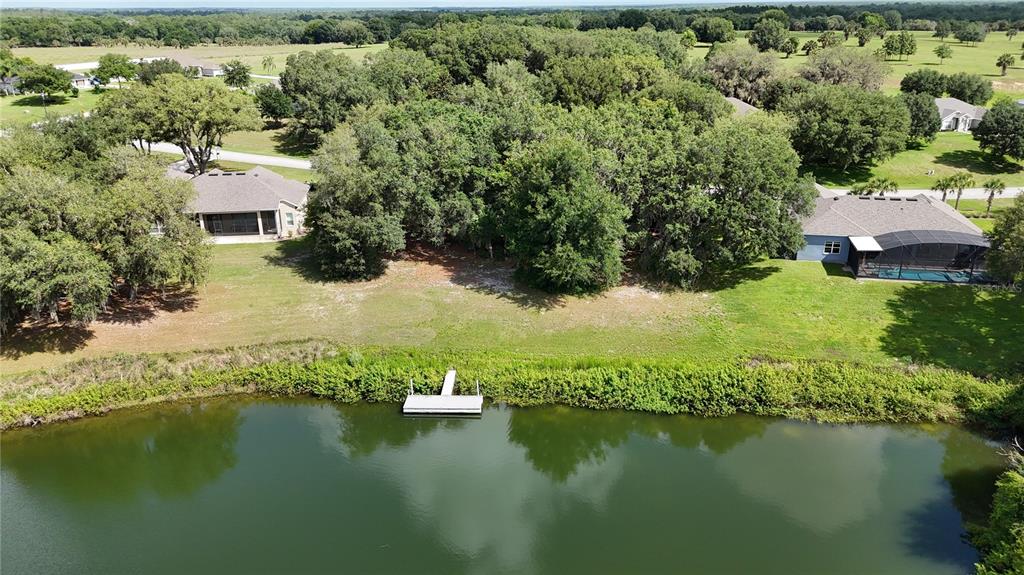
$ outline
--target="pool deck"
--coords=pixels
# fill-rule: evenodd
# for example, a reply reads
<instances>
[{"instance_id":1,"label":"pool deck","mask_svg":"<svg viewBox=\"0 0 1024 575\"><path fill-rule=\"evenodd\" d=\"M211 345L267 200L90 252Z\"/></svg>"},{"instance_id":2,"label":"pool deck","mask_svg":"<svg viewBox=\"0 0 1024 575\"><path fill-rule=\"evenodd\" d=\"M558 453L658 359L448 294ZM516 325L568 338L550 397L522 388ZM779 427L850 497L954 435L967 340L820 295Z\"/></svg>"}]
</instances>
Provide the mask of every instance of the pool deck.
<instances>
[{"instance_id":1,"label":"pool deck","mask_svg":"<svg viewBox=\"0 0 1024 575\"><path fill-rule=\"evenodd\" d=\"M454 395L454 390L456 375L456 370L449 370L445 376L440 395L434 395L408 394L403 406L403 413L410 415L482 415L483 396L479 394L473 395Z\"/></svg>"}]
</instances>

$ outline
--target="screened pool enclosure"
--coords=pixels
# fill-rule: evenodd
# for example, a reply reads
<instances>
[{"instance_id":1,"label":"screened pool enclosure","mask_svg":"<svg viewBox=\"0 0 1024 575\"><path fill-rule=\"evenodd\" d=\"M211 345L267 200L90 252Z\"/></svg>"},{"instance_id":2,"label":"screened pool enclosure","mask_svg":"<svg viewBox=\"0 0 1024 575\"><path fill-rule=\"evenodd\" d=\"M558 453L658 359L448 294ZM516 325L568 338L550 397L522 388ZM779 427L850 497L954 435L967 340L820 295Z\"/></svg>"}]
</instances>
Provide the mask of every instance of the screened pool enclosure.
<instances>
[{"instance_id":1,"label":"screened pool enclosure","mask_svg":"<svg viewBox=\"0 0 1024 575\"><path fill-rule=\"evenodd\" d=\"M908 230L888 233L868 238L852 238L848 264L857 277L964 283L987 282L985 271L985 256L990 244L983 236L961 232L930 230Z\"/></svg>"}]
</instances>

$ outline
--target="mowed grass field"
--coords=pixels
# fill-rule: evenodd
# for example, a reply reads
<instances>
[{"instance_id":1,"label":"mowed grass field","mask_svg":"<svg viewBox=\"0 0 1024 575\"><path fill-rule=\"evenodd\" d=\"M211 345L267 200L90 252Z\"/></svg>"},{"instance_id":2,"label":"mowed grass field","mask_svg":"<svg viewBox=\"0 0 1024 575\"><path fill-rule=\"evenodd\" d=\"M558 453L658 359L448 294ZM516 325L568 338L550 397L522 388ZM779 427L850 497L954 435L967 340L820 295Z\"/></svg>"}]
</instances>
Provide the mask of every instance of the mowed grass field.
<instances>
[{"instance_id":1,"label":"mowed grass field","mask_svg":"<svg viewBox=\"0 0 1024 575\"><path fill-rule=\"evenodd\" d=\"M997 196L993 199L991 212L986 215L986 200L978 199L961 199L958 206L959 211L967 217L973 223L985 232L991 231L994 226L995 220L995 216L1000 212L1010 207L1015 200L1011 198L1001 198ZM946 201L951 205L955 204L954 200Z\"/></svg>"},{"instance_id":2,"label":"mowed grass field","mask_svg":"<svg viewBox=\"0 0 1024 575\"><path fill-rule=\"evenodd\" d=\"M170 47L128 46L41 47L19 48L12 49L15 55L21 57L31 57L36 63L53 64L66 64L96 61L101 56L108 53L116 53L125 54L133 58L181 55L221 63L237 59L246 63L253 67L253 73L259 74L278 75L284 68L287 56L305 50L312 51L328 49L338 53L344 53L357 62L362 62L366 55L385 48L386 44L378 44L356 47L338 43L314 44L291 44L256 46L235 46L203 45L180 49ZM275 68L264 68L261 61L268 56L274 57Z\"/></svg>"},{"instance_id":3,"label":"mowed grass field","mask_svg":"<svg viewBox=\"0 0 1024 575\"><path fill-rule=\"evenodd\" d=\"M285 127L272 127L268 126L261 130L235 132L228 134L223 138L221 147L226 150L267 155L294 157L309 157L314 150L308 146L290 139Z\"/></svg>"},{"instance_id":4,"label":"mowed grass field","mask_svg":"<svg viewBox=\"0 0 1024 575\"><path fill-rule=\"evenodd\" d=\"M461 349L510 351L547 355L634 356L670 356L707 360L759 357L832 359L881 363L913 361L986 372L1001 370L1024 357L1024 296L955 286L853 280L839 270L816 263L781 260L766 261L721 279L718 286L698 291L661 291L630 283L591 297L555 297L517 285L510 267L455 250L419 252L392 264L383 276L371 281L350 282L322 281L310 265L305 239L286 242L215 246L209 281L193 294L171 292L155 309L116 311L85 328L45 329L9 335L3 347L2 371L7 374L61 364L75 359L124 352L156 352L213 348L305 338L323 338L343 344L441 350Z\"/></svg>"},{"instance_id":5,"label":"mowed grass field","mask_svg":"<svg viewBox=\"0 0 1024 575\"><path fill-rule=\"evenodd\" d=\"M1001 179L1009 187L1024 186L1024 170L1019 163L1006 159L998 161L991 155L980 150L978 143L970 133L938 132L935 140L917 148L910 148L876 165L851 168L844 172L823 168L815 168L814 174L817 181L825 186L848 187L856 183L866 181L872 177L885 177L895 181L901 188L930 189L938 179L960 171L967 171L975 178L975 187L980 187L985 180L995 177Z\"/></svg>"},{"instance_id":6,"label":"mowed grass field","mask_svg":"<svg viewBox=\"0 0 1024 575\"><path fill-rule=\"evenodd\" d=\"M82 113L93 109L98 103L99 95L91 90L80 90L78 97L67 95L48 99L45 108L40 97L35 95L8 96L0 97L0 126L6 127L20 125L26 125L45 120L49 117L54 118Z\"/></svg>"}]
</instances>

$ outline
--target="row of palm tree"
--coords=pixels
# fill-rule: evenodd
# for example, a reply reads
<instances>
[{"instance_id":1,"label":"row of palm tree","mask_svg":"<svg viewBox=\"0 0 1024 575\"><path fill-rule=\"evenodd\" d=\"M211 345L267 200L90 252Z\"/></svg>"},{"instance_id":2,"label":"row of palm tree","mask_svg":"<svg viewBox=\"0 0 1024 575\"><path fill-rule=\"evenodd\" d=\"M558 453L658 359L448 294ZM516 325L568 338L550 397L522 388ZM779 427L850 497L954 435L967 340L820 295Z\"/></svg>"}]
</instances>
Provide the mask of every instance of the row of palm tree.
<instances>
[{"instance_id":1,"label":"row of palm tree","mask_svg":"<svg viewBox=\"0 0 1024 575\"><path fill-rule=\"evenodd\" d=\"M942 192L942 202L946 202L949 194L955 194L954 208L959 210L959 202L964 190L975 185L975 179L967 172L961 171L948 176L939 178L932 187L932 191ZM876 195L883 196L888 193L896 193L899 188L895 181L884 177L874 177L866 182L852 186L851 195ZM986 216L987 218L990 214L994 198L1004 192L1006 187L1004 182L998 178L991 178L982 184L987 195Z\"/></svg>"}]
</instances>

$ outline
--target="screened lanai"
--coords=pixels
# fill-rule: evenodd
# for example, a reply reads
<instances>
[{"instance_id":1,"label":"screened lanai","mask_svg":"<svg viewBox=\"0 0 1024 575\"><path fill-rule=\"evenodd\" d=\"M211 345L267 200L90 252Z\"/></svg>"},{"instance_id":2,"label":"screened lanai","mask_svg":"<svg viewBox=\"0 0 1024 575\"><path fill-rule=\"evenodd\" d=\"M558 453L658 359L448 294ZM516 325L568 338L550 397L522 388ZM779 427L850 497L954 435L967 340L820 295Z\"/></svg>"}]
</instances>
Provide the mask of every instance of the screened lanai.
<instances>
[{"instance_id":1,"label":"screened lanai","mask_svg":"<svg viewBox=\"0 0 1024 575\"><path fill-rule=\"evenodd\" d=\"M902 230L883 234L872 237L877 245L859 249L854 241L851 247L847 263L858 277L965 283L986 281L985 268L985 255L990 244L982 235L954 231L932 230Z\"/></svg>"}]
</instances>

